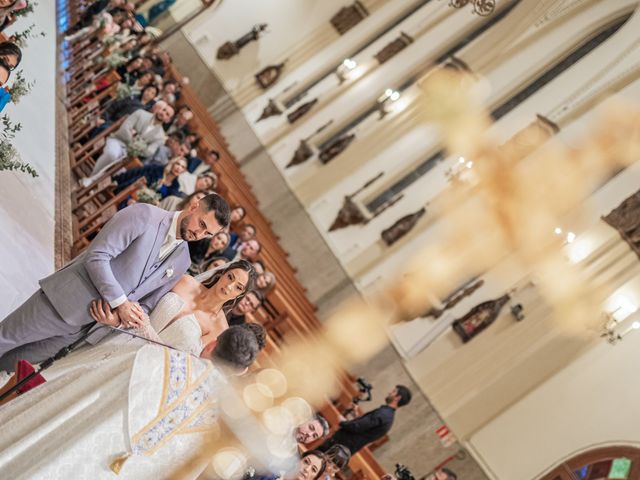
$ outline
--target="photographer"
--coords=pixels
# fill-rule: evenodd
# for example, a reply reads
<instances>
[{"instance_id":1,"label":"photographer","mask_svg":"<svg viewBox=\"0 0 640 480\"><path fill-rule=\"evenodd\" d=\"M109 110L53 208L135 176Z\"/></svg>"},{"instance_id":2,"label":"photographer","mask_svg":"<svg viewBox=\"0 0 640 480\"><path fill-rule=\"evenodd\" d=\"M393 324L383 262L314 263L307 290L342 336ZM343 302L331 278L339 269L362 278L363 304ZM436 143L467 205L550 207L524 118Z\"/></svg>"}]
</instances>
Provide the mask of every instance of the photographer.
<instances>
[{"instance_id":1,"label":"photographer","mask_svg":"<svg viewBox=\"0 0 640 480\"><path fill-rule=\"evenodd\" d=\"M357 452L368 444L382 437L391 429L394 419L395 410L409 403L411 399L411 391L406 387L398 384L387 396L385 400L386 404L374 410L352 420L347 421L341 417L340 427L335 434L319 447L319 450L326 451L334 445L339 444L343 445L349 449L352 455Z\"/></svg>"}]
</instances>

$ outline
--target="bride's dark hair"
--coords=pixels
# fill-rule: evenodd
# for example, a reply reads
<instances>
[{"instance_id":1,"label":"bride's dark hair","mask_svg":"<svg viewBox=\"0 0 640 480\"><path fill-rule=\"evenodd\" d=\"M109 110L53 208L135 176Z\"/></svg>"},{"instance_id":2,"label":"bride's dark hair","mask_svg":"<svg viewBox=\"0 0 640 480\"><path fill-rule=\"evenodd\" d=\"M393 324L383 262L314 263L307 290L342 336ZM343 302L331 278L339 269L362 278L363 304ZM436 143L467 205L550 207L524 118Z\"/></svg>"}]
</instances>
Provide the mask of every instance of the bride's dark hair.
<instances>
[{"instance_id":1,"label":"bride's dark hair","mask_svg":"<svg viewBox=\"0 0 640 480\"><path fill-rule=\"evenodd\" d=\"M238 269L245 270L248 274L248 280L244 291L234 299L224 303L222 308L225 314L231 311L242 298L253 289L256 276L255 270L252 264L245 260L242 259L225 264L208 279L203 281L202 285L209 289L214 286L224 274L231 270Z\"/></svg>"}]
</instances>

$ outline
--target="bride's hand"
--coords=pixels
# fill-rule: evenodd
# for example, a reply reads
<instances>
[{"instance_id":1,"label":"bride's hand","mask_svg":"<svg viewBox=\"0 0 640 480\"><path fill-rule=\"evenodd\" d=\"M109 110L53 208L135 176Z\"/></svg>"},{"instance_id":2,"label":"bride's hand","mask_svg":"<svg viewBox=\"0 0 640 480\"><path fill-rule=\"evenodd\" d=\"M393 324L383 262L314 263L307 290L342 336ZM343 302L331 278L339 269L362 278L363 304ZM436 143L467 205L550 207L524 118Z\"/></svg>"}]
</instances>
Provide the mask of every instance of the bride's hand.
<instances>
[{"instance_id":1,"label":"bride's hand","mask_svg":"<svg viewBox=\"0 0 640 480\"><path fill-rule=\"evenodd\" d=\"M117 312L112 311L108 303L101 299L92 301L90 305L90 314L93 319L97 322L103 324L113 326L117 326L121 323Z\"/></svg>"}]
</instances>

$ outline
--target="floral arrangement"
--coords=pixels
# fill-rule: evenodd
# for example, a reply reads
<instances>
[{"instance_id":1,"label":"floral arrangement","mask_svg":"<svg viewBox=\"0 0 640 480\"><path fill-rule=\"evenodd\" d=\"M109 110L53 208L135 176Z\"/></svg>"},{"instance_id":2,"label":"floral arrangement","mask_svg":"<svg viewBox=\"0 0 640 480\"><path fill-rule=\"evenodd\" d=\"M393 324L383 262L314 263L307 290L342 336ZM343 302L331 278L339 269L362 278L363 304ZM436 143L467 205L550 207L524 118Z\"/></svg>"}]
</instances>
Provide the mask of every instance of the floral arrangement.
<instances>
[{"instance_id":1,"label":"floral arrangement","mask_svg":"<svg viewBox=\"0 0 640 480\"><path fill-rule=\"evenodd\" d=\"M28 28L21 32L17 32L13 34L10 38L10 40L21 48L26 48L28 39L32 38L36 38L39 36L43 37L47 35L42 31L38 34L34 33L33 30L36 25L32 23Z\"/></svg>"},{"instance_id":2,"label":"floral arrangement","mask_svg":"<svg viewBox=\"0 0 640 480\"><path fill-rule=\"evenodd\" d=\"M30 174L33 177L37 177L38 175L35 169L30 165L22 161L19 154L15 148L11 143L17 132L22 128L21 124L13 125L6 114L0 118L4 130L0 133L0 171L19 171Z\"/></svg>"},{"instance_id":3,"label":"floral arrangement","mask_svg":"<svg viewBox=\"0 0 640 480\"><path fill-rule=\"evenodd\" d=\"M125 81L119 83L117 87L117 99L122 99L135 96L140 94L141 90L137 87L128 83L128 79L129 75L127 73L125 76Z\"/></svg>"},{"instance_id":4,"label":"floral arrangement","mask_svg":"<svg viewBox=\"0 0 640 480\"><path fill-rule=\"evenodd\" d=\"M129 157L137 157L144 156L148 149L148 144L142 139L138 137L134 137L134 138L127 146L127 152Z\"/></svg>"},{"instance_id":5,"label":"floral arrangement","mask_svg":"<svg viewBox=\"0 0 640 480\"><path fill-rule=\"evenodd\" d=\"M161 198L159 193L152 189L147 186L144 186L137 190L135 195L138 203L145 203L155 205L159 205Z\"/></svg>"},{"instance_id":6,"label":"floral arrangement","mask_svg":"<svg viewBox=\"0 0 640 480\"><path fill-rule=\"evenodd\" d=\"M27 3L26 7L25 7L21 9L12 11L12 15L15 17L25 16L33 12L35 7L39 4L36 2L29 2L31 3Z\"/></svg>"},{"instance_id":7,"label":"floral arrangement","mask_svg":"<svg viewBox=\"0 0 640 480\"><path fill-rule=\"evenodd\" d=\"M116 68L128 61L128 58L120 53L115 52L105 57L99 57L98 63L104 63L110 68Z\"/></svg>"},{"instance_id":8,"label":"floral arrangement","mask_svg":"<svg viewBox=\"0 0 640 480\"><path fill-rule=\"evenodd\" d=\"M18 104L21 98L29 93L36 82L27 82L23 75L23 71L19 69L16 73L15 79L12 84L11 88L9 90L11 94L11 100L14 104Z\"/></svg>"}]
</instances>

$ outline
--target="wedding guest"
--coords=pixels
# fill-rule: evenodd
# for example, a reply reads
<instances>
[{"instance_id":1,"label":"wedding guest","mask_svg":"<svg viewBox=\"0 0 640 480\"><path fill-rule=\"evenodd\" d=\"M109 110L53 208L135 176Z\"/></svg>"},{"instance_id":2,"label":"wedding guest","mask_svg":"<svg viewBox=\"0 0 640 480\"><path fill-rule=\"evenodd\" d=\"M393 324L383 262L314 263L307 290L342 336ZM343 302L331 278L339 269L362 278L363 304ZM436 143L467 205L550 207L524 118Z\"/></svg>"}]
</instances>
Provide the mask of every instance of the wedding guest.
<instances>
[{"instance_id":1,"label":"wedding guest","mask_svg":"<svg viewBox=\"0 0 640 480\"><path fill-rule=\"evenodd\" d=\"M232 232L231 237L230 245L234 250L238 250L243 242L247 242L250 240L255 238L257 231L255 226L251 224L244 224L241 228L239 233Z\"/></svg>"},{"instance_id":2,"label":"wedding guest","mask_svg":"<svg viewBox=\"0 0 640 480\"><path fill-rule=\"evenodd\" d=\"M343 445L349 449L352 455L356 453L368 444L377 440L386 434L391 428L393 424L395 412L397 408L407 405L411 400L411 392L406 386L398 385L387 395L384 405L354 419L349 421L342 419L339 429L335 432L333 436L323 443L318 449L322 451L328 451L334 444L339 444Z\"/></svg>"},{"instance_id":3,"label":"wedding guest","mask_svg":"<svg viewBox=\"0 0 640 480\"><path fill-rule=\"evenodd\" d=\"M259 275L265 272L266 270L264 264L261 260L256 260L253 264L257 275Z\"/></svg>"},{"instance_id":4,"label":"wedding guest","mask_svg":"<svg viewBox=\"0 0 640 480\"><path fill-rule=\"evenodd\" d=\"M168 196L183 196L178 179L181 174L186 171L186 160L181 157L175 157L167 166L163 167L159 165L151 165L129 170L121 174L113 176L113 180L118 184L114 193L118 193L142 177L146 178L148 187L156 191L162 199Z\"/></svg>"},{"instance_id":5,"label":"wedding guest","mask_svg":"<svg viewBox=\"0 0 640 480\"><path fill-rule=\"evenodd\" d=\"M330 427L326 419L321 414L317 413L313 418L297 426L293 433L296 442L304 445L308 445L323 437L327 436L330 432Z\"/></svg>"},{"instance_id":6,"label":"wedding guest","mask_svg":"<svg viewBox=\"0 0 640 480\"><path fill-rule=\"evenodd\" d=\"M208 263L215 257L221 257L229 242L229 234L226 232L219 232L210 239L205 239L202 241L189 243L189 247L192 263L188 273L195 275L207 270Z\"/></svg>"},{"instance_id":7,"label":"wedding guest","mask_svg":"<svg viewBox=\"0 0 640 480\"><path fill-rule=\"evenodd\" d=\"M22 58L22 54L20 48L11 42L2 42L0 45L0 86L4 85L9 79L11 73L19 64ZM0 112L10 99L11 95L6 89L0 89Z\"/></svg>"},{"instance_id":8,"label":"wedding guest","mask_svg":"<svg viewBox=\"0 0 640 480\"><path fill-rule=\"evenodd\" d=\"M204 267L203 272L206 272L217 268L227 263L229 263L229 259L225 257L213 257Z\"/></svg>"},{"instance_id":9,"label":"wedding guest","mask_svg":"<svg viewBox=\"0 0 640 480\"><path fill-rule=\"evenodd\" d=\"M348 448L343 445L335 444L325 452L327 461L324 476L323 474L324 480L330 480L335 478L336 474L342 471L347 467L351 457L351 453Z\"/></svg>"},{"instance_id":10,"label":"wedding guest","mask_svg":"<svg viewBox=\"0 0 640 480\"><path fill-rule=\"evenodd\" d=\"M155 98L158 92L156 85L147 85L139 96L129 97L111 102L102 115L96 121L96 126L88 134L89 138L94 138L102 132L107 129L121 118L134 112L140 109L150 111L155 103Z\"/></svg>"},{"instance_id":11,"label":"wedding guest","mask_svg":"<svg viewBox=\"0 0 640 480\"><path fill-rule=\"evenodd\" d=\"M135 142L139 142L143 144L141 157L145 158L153 155L164 142L165 134L161 124L173 116L173 108L164 102L158 101L150 112L140 109L129 115L117 131L107 138L102 155L98 158L90 176L81 180L81 184L85 187L90 186L99 178L101 174L114 164L126 157L128 153L127 148Z\"/></svg>"},{"instance_id":12,"label":"wedding guest","mask_svg":"<svg viewBox=\"0 0 640 480\"><path fill-rule=\"evenodd\" d=\"M246 215L246 211L243 206L238 205L236 205L232 208L231 213L231 224L232 228L237 227L237 226L242 220L245 216Z\"/></svg>"},{"instance_id":13,"label":"wedding guest","mask_svg":"<svg viewBox=\"0 0 640 480\"><path fill-rule=\"evenodd\" d=\"M236 254L235 259L243 259L252 262L256 260L257 256L261 250L261 245L255 238L250 240L242 243L238 249Z\"/></svg>"},{"instance_id":14,"label":"wedding guest","mask_svg":"<svg viewBox=\"0 0 640 480\"><path fill-rule=\"evenodd\" d=\"M276 277L272 272L266 271L257 276L256 282L256 286L259 291L265 296L275 287L276 283Z\"/></svg>"},{"instance_id":15,"label":"wedding guest","mask_svg":"<svg viewBox=\"0 0 640 480\"><path fill-rule=\"evenodd\" d=\"M258 344L260 350L264 349L266 345L267 334L265 328L261 325L257 323L253 322L248 322L241 325L240 326L247 329L252 332L253 332L256 337Z\"/></svg>"},{"instance_id":16,"label":"wedding guest","mask_svg":"<svg viewBox=\"0 0 640 480\"><path fill-rule=\"evenodd\" d=\"M203 159L201 159L195 156L192 156L188 159L189 163L188 168L189 172L198 175L205 172L210 170L213 171L214 167L220 159L220 154L215 150L211 149L206 152Z\"/></svg>"},{"instance_id":17,"label":"wedding guest","mask_svg":"<svg viewBox=\"0 0 640 480\"><path fill-rule=\"evenodd\" d=\"M172 122L163 124L163 127L167 133L171 133L179 131L185 134L188 128L188 124L193 118L193 113L191 109L186 106L181 106L174 117Z\"/></svg>"},{"instance_id":18,"label":"wedding guest","mask_svg":"<svg viewBox=\"0 0 640 480\"><path fill-rule=\"evenodd\" d=\"M428 475L425 480L457 480L457 474L448 468L440 468L435 470L432 474Z\"/></svg>"},{"instance_id":19,"label":"wedding guest","mask_svg":"<svg viewBox=\"0 0 640 480\"><path fill-rule=\"evenodd\" d=\"M16 16L15 18L14 12L25 8L29 5L26 0L2 0L0 3L0 32L4 31L5 29L16 21Z\"/></svg>"},{"instance_id":20,"label":"wedding guest","mask_svg":"<svg viewBox=\"0 0 640 480\"><path fill-rule=\"evenodd\" d=\"M180 186L181 191L186 194L190 194L194 191L203 190L215 190L217 186L217 176L212 172L206 172L200 175L195 175L185 171L179 178Z\"/></svg>"},{"instance_id":21,"label":"wedding guest","mask_svg":"<svg viewBox=\"0 0 640 480\"><path fill-rule=\"evenodd\" d=\"M130 60L126 63L116 68L116 71L120 77L124 80L129 77L134 79L134 80L138 77L138 73L141 69L143 64L143 59L140 57L135 57Z\"/></svg>"},{"instance_id":22,"label":"wedding guest","mask_svg":"<svg viewBox=\"0 0 640 480\"><path fill-rule=\"evenodd\" d=\"M147 165L159 165L164 166L168 163L170 159L177 157L186 157L189 151L189 145L185 142L185 138L183 134L179 132L173 132L166 140L164 144L160 146L152 157L145 159L144 164Z\"/></svg>"},{"instance_id":23,"label":"wedding guest","mask_svg":"<svg viewBox=\"0 0 640 480\"><path fill-rule=\"evenodd\" d=\"M279 475L255 475L252 480L316 480L322 477L326 467L326 460L323 453L316 451L306 451L301 457L297 467L294 471L283 476Z\"/></svg>"},{"instance_id":24,"label":"wedding guest","mask_svg":"<svg viewBox=\"0 0 640 480\"><path fill-rule=\"evenodd\" d=\"M22 57L22 53L20 48L15 44L11 42L5 41L7 42L0 42L0 60L2 60L4 64L10 68L10 70L14 70L21 63Z\"/></svg>"},{"instance_id":25,"label":"wedding guest","mask_svg":"<svg viewBox=\"0 0 640 480\"><path fill-rule=\"evenodd\" d=\"M264 301L263 295L258 290L252 290L246 294L244 298L240 300L227 316L229 325L240 325L246 323L246 315L255 313L260 307Z\"/></svg>"},{"instance_id":26,"label":"wedding guest","mask_svg":"<svg viewBox=\"0 0 640 480\"><path fill-rule=\"evenodd\" d=\"M161 200L159 207L169 211L177 211L182 210L188 206L193 203L197 203L200 199L209 194L215 192L209 191L197 191L193 193L184 197L177 196L173 195L168 196Z\"/></svg>"}]
</instances>

